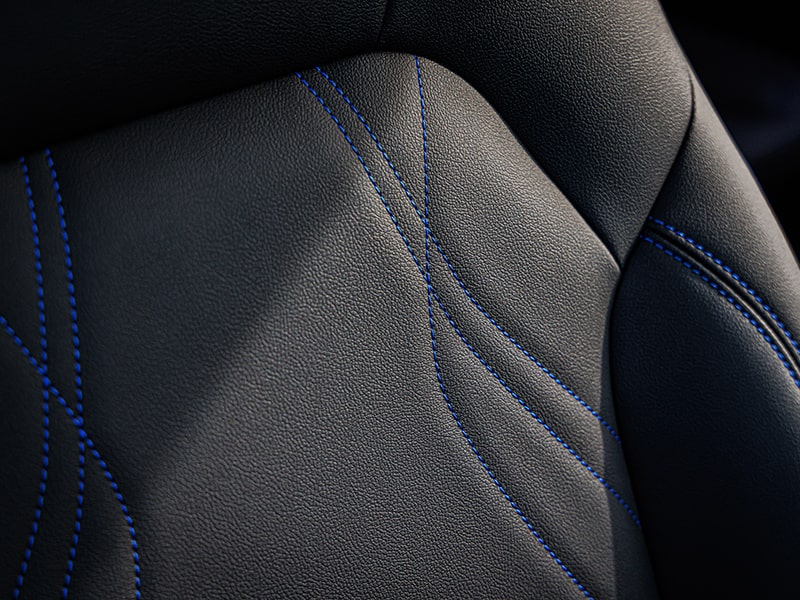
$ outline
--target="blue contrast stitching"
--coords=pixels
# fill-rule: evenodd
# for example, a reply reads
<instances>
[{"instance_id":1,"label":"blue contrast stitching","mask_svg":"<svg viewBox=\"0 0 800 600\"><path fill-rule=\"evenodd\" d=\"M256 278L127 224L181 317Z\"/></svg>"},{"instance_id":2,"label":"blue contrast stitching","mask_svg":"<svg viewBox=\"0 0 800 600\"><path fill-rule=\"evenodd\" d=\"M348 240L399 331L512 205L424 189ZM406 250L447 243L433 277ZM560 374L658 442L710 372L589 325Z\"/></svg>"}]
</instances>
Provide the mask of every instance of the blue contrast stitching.
<instances>
[{"instance_id":1,"label":"blue contrast stitching","mask_svg":"<svg viewBox=\"0 0 800 600\"><path fill-rule=\"evenodd\" d=\"M63 409L77 430L80 438L98 463L120 506L128 528L134 562L135 584L135 600L141 600L141 575L139 551L137 537L132 517L119 488L107 464L85 429L83 418L77 415L65 400L48 376L44 367L36 359L27 348L3 315L0 315L0 325L10 337L28 361L39 374L43 385L56 400Z\"/></svg>"},{"instance_id":2,"label":"blue contrast stitching","mask_svg":"<svg viewBox=\"0 0 800 600\"><path fill-rule=\"evenodd\" d=\"M558 435L519 397L468 341L444 305L434 287L433 297L443 311L456 332L469 349L483 365L523 407L532 416L585 468L616 498L629 514L636 524L641 526L640 520L630 506L613 487ZM299 73L295 73L298 78L314 96L333 120L339 129L344 135L351 149L356 155L363 169L369 178L377 194L401 238L417 269L423 277L427 281L424 269L386 199L359 151L339 120L317 92ZM428 221L426 217L422 225L427 225Z\"/></svg>"},{"instance_id":3,"label":"blue contrast stitching","mask_svg":"<svg viewBox=\"0 0 800 600\"><path fill-rule=\"evenodd\" d=\"M49 460L49 441L50 437L49 416L50 411L49 392L46 385L42 385L42 421L43 431L42 454L42 465L35 513L27 543L22 564L18 575L13 593L13 599L19 598L40 526L48 478ZM47 373L47 347L46 324L42 270L38 223L28 169L25 160L22 156L19 160L23 174L32 227L37 288L37 304L41 352L41 366L43 373Z\"/></svg>"},{"instance_id":4,"label":"blue contrast stitching","mask_svg":"<svg viewBox=\"0 0 800 600\"><path fill-rule=\"evenodd\" d=\"M303 85L310 91L333 121L342 134L364 170L402 240L417 269L430 287L428 291L442 305L429 280L429 269L426 277L426 270L421 264L381 190L357 148L341 123L327 104L310 84L300 73L296 72L296 76ZM546 543L505 490L497 479L480 454L458 418L446 393L438 364L438 359L435 355L434 360L437 371L437 378L446 403L460 430L481 464L501 493L537 540L560 567L581 590L587 598L592 598L550 547ZM427 236L431 233L425 220ZM432 340L432 346L435 346L435 331ZM431 315L429 310L429 320Z\"/></svg>"},{"instance_id":5,"label":"blue contrast stitching","mask_svg":"<svg viewBox=\"0 0 800 600\"><path fill-rule=\"evenodd\" d=\"M787 338L798 353L800 355L800 345L786 325L781 320L777 314L773 310L753 288L747 283L729 266L716 256L703 245L699 243L686 234L660 219L652 216L647 216L648 220L684 239L720 267L727 273L742 287L749 293L754 299L769 315Z\"/></svg>"},{"instance_id":6,"label":"blue contrast stitching","mask_svg":"<svg viewBox=\"0 0 800 600\"><path fill-rule=\"evenodd\" d=\"M67 230L65 212L59 182L50 148L45 148L45 155L50 171L51 180L55 195L65 255L66 274L72 326L72 334L74 369L74 377L76 397L76 413L79 417L83 417L83 393L79 335L71 250ZM76 510L69 556L61 594L62 599L67 599L77 550L80 537L82 521L85 485L85 461L86 447L83 441L79 440L78 488L76 500Z\"/></svg>"},{"instance_id":7,"label":"blue contrast stitching","mask_svg":"<svg viewBox=\"0 0 800 600\"><path fill-rule=\"evenodd\" d=\"M295 75L299 80L313 95L333 121L341 133L356 156L362 168L368 177L373 187L376 191L395 228L401 237L411 255L414 262L418 270L424 275L423 267L417 258L396 217L379 186L354 143L342 124L332 111L325 101L313 87L299 72L295 72Z\"/></svg>"},{"instance_id":8,"label":"blue contrast stitching","mask_svg":"<svg viewBox=\"0 0 800 600\"><path fill-rule=\"evenodd\" d=\"M479 361L483 366L498 382L513 399L534 419L577 461L599 482L606 488L630 516L637 526L641 528L641 521L633 509L606 479L602 476L548 425L508 384L502 377L475 348L453 320L446 308L439 302L440 308L453 329L466 347Z\"/></svg>"},{"instance_id":9,"label":"blue contrast stitching","mask_svg":"<svg viewBox=\"0 0 800 600\"><path fill-rule=\"evenodd\" d=\"M800 388L800 379L786 357L774 341L766 331L740 303L717 283L703 273L697 268L683 258L654 239L644 235L639 235L640 239L660 250L699 277L713 288L753 326L777 355L783 365L788 371L796 386Z\"/></svg>"},{"instance_id":10,"label":"blue contrast stitching","mask_svg":"<svg viewBox=\"0 0 800 600\"><path fill-rule=\"evenodd\" d=\"M492 481L503 497L509 504L535 538L561 569L587 598L592 599L591 595L571 571L549 546L505 489L486 462L465 429L458 416L447 393L444 383L438 358L432 307L432 292L429 285L428 294L429 325L431 332L431 343L435 370L439 387L448 409L469 446Z\"/></svg>"},{"instance_id":11,"label":"blue contrast stitching","mask_svg":"<svg viewBox=\"0 0 800 600\"><path fill-rule=\"evenodd\" d=\"M597 419L612 436L618 444L622 444L621 438L612 426L595 410L537 358L528 351L498 322L491 315L480 303L466 286L432 230L430 236L431 240L464 294L475 307L490 323L499 332L519 351L538 368ZM406 183L371 127L358 109L340 86L323 70L317 66L316 71L329 82L346 103L364 127L397 180L418 217L424 222L425 218L419 209Z\"/></svg>"},{"instance_id":12,"label":"blue contrast stitching","mask_svg":"<svg viewBox=\"0 0 800 600\"><path fill-rule=\"evenodd\" d=\"M433 311L433 297L435 293L432 284L430 266L430 241L431 233L429 225L429 207L430 203L429 188L429 169L427 147L427 129L422 79L419 58L415 56L420 99L423 139L423 154L425 181L424 213L425 247L425 268L424 275L427 291L427 304L432 354L438 386L450 413L468 444L493 483L536 539L583 594L587 598L592 598L588 591L548 545L516 503L510 496L487 464L461 422L447 393L438 357L438 352Z\"/></svg>"},{"instance_id":13,"label":"blue contrast stitching","mask_svg":"<svg viewBox=\"0 0 800 600\"><path fill-rule=\"evenodd\" d=\"M613 487L598 473L535 412L506 382L502 377L474 347L453 320L441 302L438 302L449 323L461 340L483 366L524 409L533 418L597 480L607 489L622 506L631 517L636 525L641 527L641 521L631 507ZM429 264L429 234L430 230L429 211L429 169L427 139L427 127L422 79L419 58L415 55L415 60L419 90L421 110L421 122L423 138L424 185L425 245L426 281L429 288L429 296L433 288L431 282Z\"/></svg>"}]
</instances>

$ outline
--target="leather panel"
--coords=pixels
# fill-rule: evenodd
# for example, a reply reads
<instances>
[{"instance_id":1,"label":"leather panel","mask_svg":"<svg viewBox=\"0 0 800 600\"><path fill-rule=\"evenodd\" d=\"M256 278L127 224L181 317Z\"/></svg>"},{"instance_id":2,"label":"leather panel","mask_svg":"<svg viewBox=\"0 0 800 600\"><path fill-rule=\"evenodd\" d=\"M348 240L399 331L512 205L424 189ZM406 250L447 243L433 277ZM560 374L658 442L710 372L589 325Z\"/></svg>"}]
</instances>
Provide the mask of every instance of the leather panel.
<instances>
[{"instance_id":1,"label":"leather panel","mask_svg":"<svg viewBox=\"0 0 800 600\"><path fill-rule=\"evenodd\" d=\"M791 334L798 304L797 267L779 227L701 92L686 144L658 202L656 213L628 261L615 306L612 351L617 405L628 458L661 593L666 597L750 596L781 597L793 594L792 566L798 562L796 508L800 499L800 453L797 442L800 425L800 398L796 365L799 357Z\"/></svg>"},{"instance_id":2,"label":"leather panel","mask_svg":"<svg viewBox=\"0 0 800 600\"><path fill-rule=\"evenodd\" d=\"M369 133L336 88L317 71L302 74L345 130L364 164L314 94L294 75L52 148L69 225L85 391L85 427L123 495L124 510L93 455L87 481L85 554L79 544L72 591L86 598L135 594L135 566L124 516L127 509L134 525L142 596L297 597L447 596L503 597L649 597L655 594L634 498L616 433L610 391L607 316L619 270L607 249L481 97L461 80L429 60L420 61L427 105L427 153L423 153L418 77L413 56L373 55L331 66L330 75L360 108L408 184L409 193L424 204L424 154L428 154L431 226L460 282L439 253L430 258L432 288L491 371L467 348L436 305L441 356L433 362L425 280L408 250L424 262L425 228ZM69 341L58 224L50 197L42 233L45 270L48 304L60 343ZM76 408L66 353L52 376L68 407ZM63 566L70 541L50 533L44 564ZM482 453L479 461L443 398L436 374L437 363L465 431ZM43 186L49 177L45 156L27 156ZM393 224L365 170L369 170L396 220ZM116 532L98 549L99 530ZM75 455L65 473L74 478ZM57 591L60 582L40 579Z\"/></svg>"}]
</instances>

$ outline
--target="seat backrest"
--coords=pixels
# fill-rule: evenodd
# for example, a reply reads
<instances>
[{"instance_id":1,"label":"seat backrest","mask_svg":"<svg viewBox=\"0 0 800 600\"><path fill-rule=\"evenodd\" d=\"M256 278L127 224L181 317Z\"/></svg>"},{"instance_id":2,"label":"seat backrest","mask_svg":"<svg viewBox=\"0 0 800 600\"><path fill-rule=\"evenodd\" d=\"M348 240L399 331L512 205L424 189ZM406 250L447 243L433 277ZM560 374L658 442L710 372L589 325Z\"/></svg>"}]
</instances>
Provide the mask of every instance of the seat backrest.
<instances>
[{"instance_id":1,"label":"seat backrest","mask_svg":"<svg viewBox=\"0 0 800 600\"><path fill-rule=\"evenodd\" d=\"M687 64L656 2L393 1L135 3L127 1L97 5L40 1L4 7L0 22L5 87L0 90L0 478L0 591L15 598L524 597L548 598L781 597L793 594L800 533L800 270L774 216Z\"/></svg>"}]
</instances>

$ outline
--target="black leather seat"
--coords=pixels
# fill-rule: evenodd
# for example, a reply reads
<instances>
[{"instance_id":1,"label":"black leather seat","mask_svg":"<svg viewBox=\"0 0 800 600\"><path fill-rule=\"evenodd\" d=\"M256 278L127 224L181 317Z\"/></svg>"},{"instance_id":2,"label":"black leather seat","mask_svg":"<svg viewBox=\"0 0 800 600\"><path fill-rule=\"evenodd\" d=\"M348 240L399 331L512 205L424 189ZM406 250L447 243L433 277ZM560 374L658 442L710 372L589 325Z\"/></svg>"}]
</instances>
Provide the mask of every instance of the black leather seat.
<instances>
[{"instance_id":1,"label":"black leather seat","mask_svg":"<svg viewBox=\"0 0 800 600\"><path fill-rule=\"evenodd\" d=\"M694 77L654 0L583 2L381 0L69 4L41 1L6 6L0 16L4 85L0 90L0 457L0 592L13 598L378 598L399 597L586 598L794 597L800 553L800 270L775 218Z\"/></svg>"}]
</instances>

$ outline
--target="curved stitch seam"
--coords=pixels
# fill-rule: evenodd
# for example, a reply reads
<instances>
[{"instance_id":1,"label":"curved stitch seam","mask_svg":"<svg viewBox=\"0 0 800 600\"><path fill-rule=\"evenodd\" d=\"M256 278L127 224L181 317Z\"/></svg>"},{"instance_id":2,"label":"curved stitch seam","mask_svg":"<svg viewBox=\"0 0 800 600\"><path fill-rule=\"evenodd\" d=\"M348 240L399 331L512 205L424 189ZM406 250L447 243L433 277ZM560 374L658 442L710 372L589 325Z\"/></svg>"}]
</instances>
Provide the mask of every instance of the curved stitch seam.
<instances>
[{"instance_id":1,"label":"curved stitch seam","mask_svg":"<svg viewBox=\"0 0 800 600\"><path fill-rule=\"evenodd\" d=\"M432 230L431 229L430 238L454 279L470 302L494 328L531 362L585 409L609 432L618 444L622 444L620 436L607 420L594 409L536 357L523 347L478 301L463 281ZM410 204L417 215L424 223L425 218L422 214L406 183L371 127L362 114L340 86L322 69L317 65L316 70L322 77L328 81L335 90L342 98L361 123L397 180Z\"/></svg>"},{"instance_id":2,"label":"curved stitch seam","mask_svg":"<svg viewBox=\"0 0 800 600\"><path fill-rule=\"evenodd\" d=\"M76 398L76 413L79 417L83 417L83 391L80 346L73 272L72 267L72 256L67 229L65 211L58 178L50 148L45 148L45 155L50 171L51 182L55 195L65 256L65 264L72 332L74 379ZM62 599L66 599L68 595L82 526L85 485L85 456L86 450L85 443L79 439L78 444L79 455L77 492L76 499L76 511L67 565L61 592Z\"/></svg>"},{"instance_id":3,"label":"curved stitch seam","mask_svg":"<svg viewBox=\"0 0 800 600\"><path fill-rule=\"evenodd\" d=\"M641 526L640 520L633 510L620 494L538 415L528 406L466 339L452 318L447 320L455 329L461 339L492 376L496 378L511 396L577 461L600 483L604 486L629 514L636 525ZM332 119L344 136L351 149L355 154L373 186L419 272L426 278L424 269L375 179L355 144L339 120L314 88L297 72L296 75L315 97ZM444 310L444 305L434 288L433 295ZM422 224L427 224L427 218Z\"/></svg>"},{"instance_id":4,"label":"curved stitch seam","mask_svg":"<svg viewBox=\"0 0 800 600\"><path fill-rule=\"evenodd\" d=\"M425 261L425 277L427 296L427 305L433 363L438 385L447 406L459 429L473 452L492 481L535 538L556 562L562 570L587 598L592 598L586 589L547 544L516 503L510 496L489 467L461 422L447 393L438 357L432 299L434 290L432 285L430 267L430 241L431 233L429 223L429 207L430 203L429 184L429 169L427 139L427 128L421 68L418 56L414 55L419 89L420 106L423 138L424 203Z\"/></svg>"},{"instance_id":5,"label":"curved stitch seam","mask_svg":"<svg viewBox=\"0 0 800 600\"><path fill-rule=\"evenodd\" d=\"M800 388L800 379L798 375L779 348L766 331L741 304L737 302L735 298L727 292L718 284L678 254L667 248L662 244L648 236L640 235L640 238L673 259L699 277L711 287L745 318L756 330L772 349L788 372L797 387Z\"/></svg>"},{"instance_id":6,"label":"curved stitch seam","mask_svg":"<svg viewBox=\"0 0 800 600\"><path fill-rule=\"evenodd\" d=\"M429 284L425 274L425 269L420 262L380 188L357 148L344 127L321 96L299 72L295 72L295 76L313 95L333 121L356 156L362 168L369 179L396 230L400 236L417 269L426 281L426 288ZM575 577L541 537L516 504L509 496L486 463L463 427L449 400L441 381L440 388L444 396L452 415L473 452L498 489L542 546L576 585L580 585ZM443 306L431 284L430 294ZM583 589L585 596L590 597Z\"/></svg>"},{"instance_id":7,"label":"curved stitch seam","mask_svg":"<svg viewBox=\"0 0 800 600\"><path fill-rule=\"evenodd\" d=\"M548 434L552 437L611 494L629 515L637 526L641 528L641 522L637 514L621 494L565 441L531 408L478 351L470 342L454 321L444 306L439 300L440 307L445 317L461 341L485 369L526 412L545 429Z\"/></svg>"},{"instance_id":8,"label":"curved stitch seam","mask_svg":"<svg viewBox=\"0 0 800 600\"><path fill-rule=\"evenodd\" d=\"M578 588L586 598L592 599L591 595L572 572L550 547L516 503L510 496L488 465L461 422L447 393L438 359L431 299L433 291L429 288L428 292L429 326L431 330L431 342L434 364L438 385L450 413L470 448L493 483L538 542L559 567Z\"/></svg>"},{"instance_id":9,"label":"curved stitch seam","mask_svg":"<svg viewBox=\"0 0 800 600\"><path fill-rule=\"evenodd\" d=\"M796 352L800 355L800 345L795 337L773 309L765 302L762 296L728 265L710 251L706 247L675 227L651 215L647 217L648 220L680 237L697 249L705 256L710 259L727 273L762 307L776 324L786 337L794 348Z\"/></svg>"},{"instance_id":10,"label":"curved stitch seam","mask_svg":"<svg viewBox=\"0 0 800 600\"><path fill-rule=\"evenodd\" d=\"M40 526L48 480L50 427L49 420L49 389L42 383L42 464L35 512L23 559L13 592L13 598L18 599L21 592ZM38 222L28 168L23 156L19 160L23 175L32 228L37 289L37 309L38 313L41 355L41 366L43 373L47 373L47 343L43 280Z\"/></svg>"},{"instance_id":11,"label":"curved stitch seam","mask_svg":"<svg viewBox=\"0 0 800 600\"><path fill-rule=\"evenodd\" d=\"M134 564L135 582L136 587L135 592L136 600L141 600L141 575L138 539L131 514L118 485L109 467L86 430L84 426L84 422L69 405L47 375L46 369L40 364L27 348L3 315L0 315L0 325L18 348L29 363L39 374L43 385L57 401L75 427L81 440L83 440L93 457L97 462L110 486L121 508L127 526L130 539Z\"/></svg>"},{"instance_id":12,"label":"curved stitch seam","mask_svg":"<svg viewBox=\"0 0 800 600\"><path fill-rule=\"evenodd\" d=\"M533 418L599 482L606 488L623 507L637 526L641 527L640 520L628 503L623 499L619 493L563 440L505 381L500 375L481 355L469 342L452 320L448 318L449 323L455 330L461 340L485 368L501 385L526 411ZM429 208L430 200L428 147L427 127L422 78L419 57L415 55L415 62L417 73L421 110L421 123L423 136L424 186L424 198L425 208L424 212L425 242L426 282L428 286L429 304L432 287L430 272L429 247L430 231Z\"/></svg>"}]
</instances>

